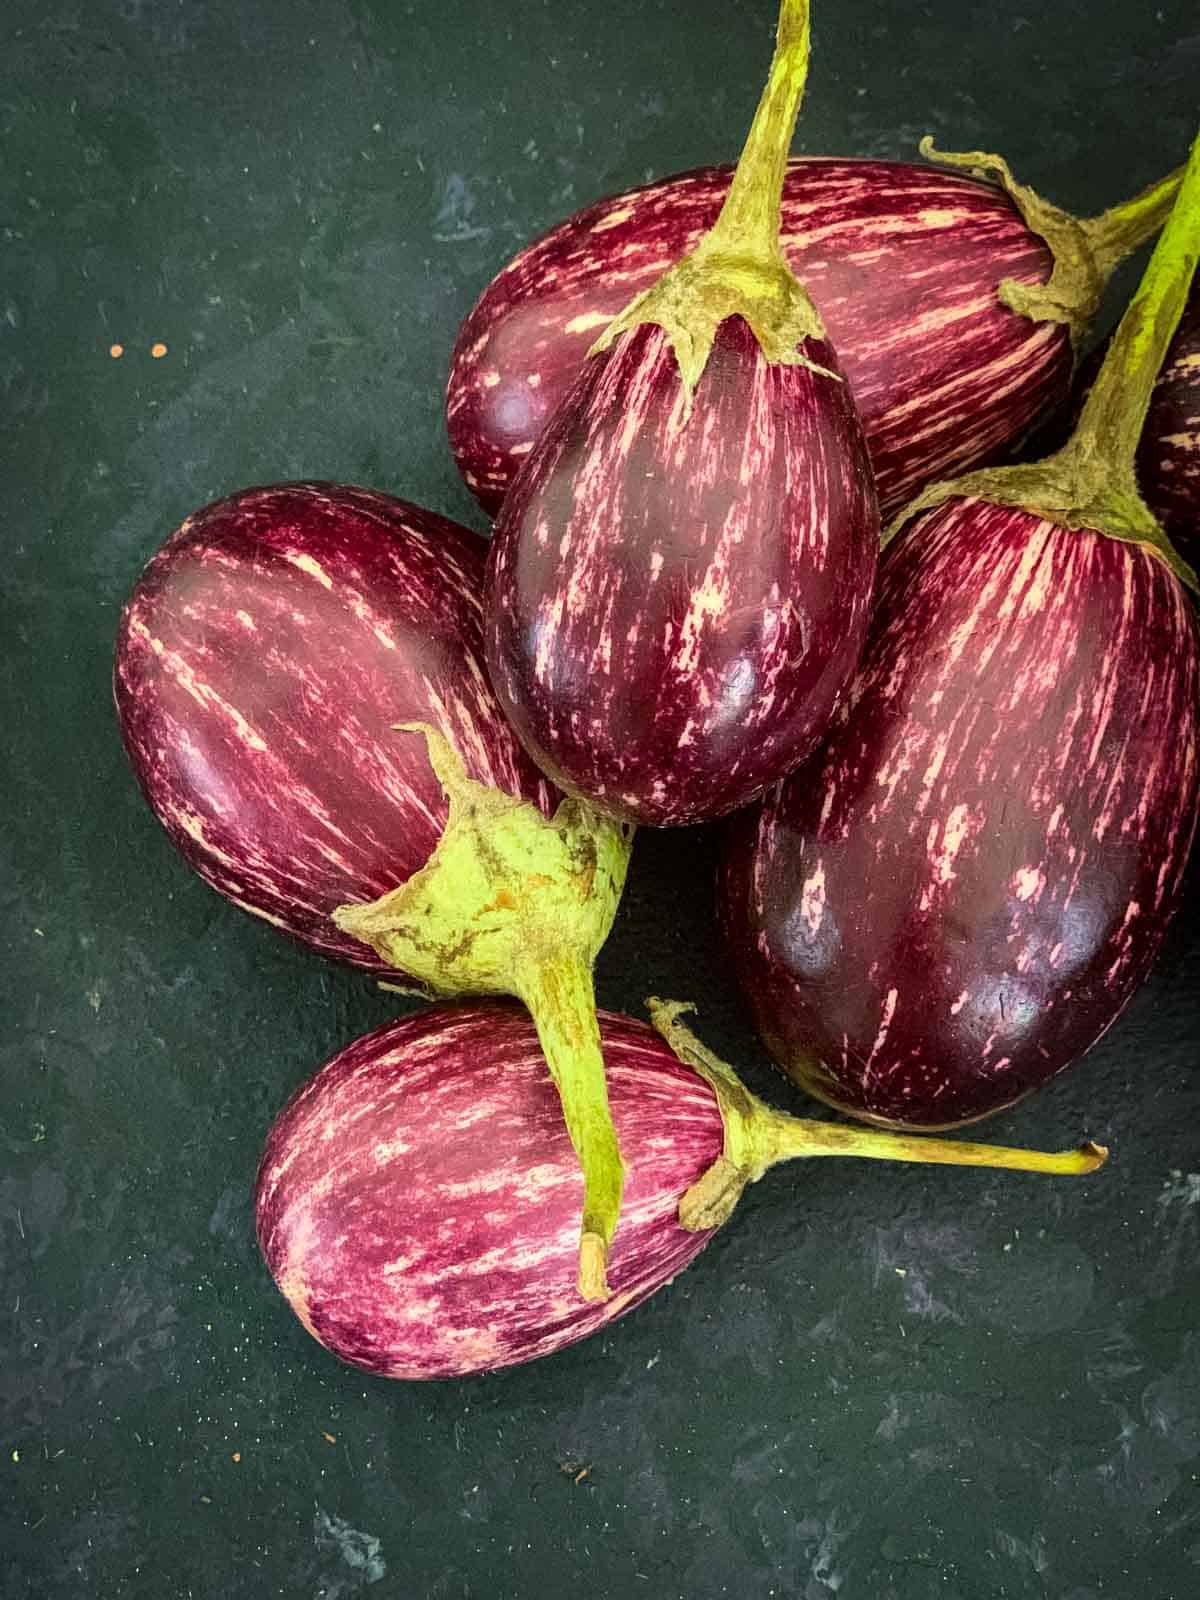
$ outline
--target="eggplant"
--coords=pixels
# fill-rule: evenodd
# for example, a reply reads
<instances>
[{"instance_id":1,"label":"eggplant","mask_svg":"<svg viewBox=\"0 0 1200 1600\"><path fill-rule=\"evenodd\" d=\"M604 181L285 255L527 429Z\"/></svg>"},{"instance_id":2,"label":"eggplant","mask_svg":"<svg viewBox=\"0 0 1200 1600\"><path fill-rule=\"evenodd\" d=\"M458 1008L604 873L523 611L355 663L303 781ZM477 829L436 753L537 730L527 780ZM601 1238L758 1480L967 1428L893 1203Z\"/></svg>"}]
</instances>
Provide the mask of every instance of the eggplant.
<instances>
[{"instance_id":1,"label":"eggplant","mask_svg":"<svg viewBox=\"0 0 1200 1600\"><path fill-rule=\"evenodd\" d=\"M1074 353L1095 315L1105 283L1120 259L1157 231L1177 189L1178 172L1096 218L1076 219L1017 182L1002 158L980 152L943 156L926 139L921 153L966 169L944 172L910 162L798 157L789 164L782 195L782 242L788 263L815 298L863 420L882 512L890 516L927 483L998 458L1068 394ZM495 513L525 460L580 372L593 341L624 304L695 247L714 223L729 190L733 167L713 165L666 178L591 204L525 247L489 284L459 329L445 394L448 437L464 479L488 514Z\"/></svg>"},{"instance_id":2,"label":"eggplant","mask_svg":"<svg viewBox=\"0 0 1200 1600\"><path fill-rule=\"evenodd\" d=\"M600 1016L614 1117L630 1166L625 1215L610 1262L614 1294L604 1303L585 1303L572 1293L580 1181L532 1026L522 1010L496 1003L426 1010L372 1032L343 1049L294 1095L269 1132L256 1183L255 1212L258 1243L273 1278L307 1331L346 1363L382 1377L443 1378L490 1371L550 1354L605 1327L666 1284L694 1259L733 1209L744 1187L778 1161L802 1156L847 1155L1072 1174L1095 1170L1108 1153L1095 1144L1056 1154L911 1138L786 1116L755 1099L679 1020L685 1006L651 1003L657 1029L607 1012Z\"/></svg>"},{"instance_id":3,"label":"eggplant","mask_svg":"<svg viewBox=\"0 0 1200 1600\"><path fill-rule=\"evenodd\" d=\"M244 491L211 504L190 518L148 563L121 617L113 685L123 741L148 802L189 864L226 898L324 954L395 979L396 968L332 920L342 903L379 897L426 866L445 830L449 804L418 735L396 733L397 722L443 723L474 779L552 813L557 798L510 732L482 674L480 620L484 541L443 518L383 495L343 485L299 483Z\"/></svg>"},{"instance_id":4,"label":"eggplant","mask_svg":"<svg viewBox=\"0 0 1200 1600\"><path fill-rule=\"evenodd\" d=\"M878 516L861 425L812 301L785 264L779 242L779 199L787 150L807 73L809 20L807 0L782 0L777 47L769 78L721 217L698 246L612 321L516 480L496 523L488 560L485 639L488 668L499 699L523 744L554 783L617 818L660 826L699 822L740 807L802 759L825 725L857 659L864 632L878 544Z\"/></svg>"},{"instance_id":5,"label":"eggplant","mask_svg":"<svg viewBox=\"0 0 1200 1600\"><path fill-rule=\"evenodd\" d=\"M299 483L247 490L210 504L188 520L148 564L123 611L116 648L114 691L122 738L146 798L181 853L205 881L239 906L319 951L430 996L514 993L532 1010L588 1177L582 1268L585 1293L603 1294L603 1258L620 1202L621 1165L606 1104L591 967L615 917L630 853L629 833L576 800L561 801L520 749L487 683L480 640L484 541L443 518L385 495L333 483Z\"/></svg>"},{"instance_id":6,"label":"eggplant","mask_svg":"<svg viewBox=\"0 0 1200 1600\"><path fill-rule=\"evenodd\" d=\"M1069 443L1042 462L975 473L927 490L888 532L871 632L858 675L822 750L729 833L720 868L720 917L733 962L762 1038L788 1075L831 1104L886 1126L937 1128L968 1123L1014 1103L1078 1059L1116 1019L1151 966L1177 903L1198 812L1200 653L1186 586L1196 580L1137 493L1133 460L1154 381L1186 298L1200 240L1200 141L1196 142L1177 203Z\"/></svg>"}]
</instances>

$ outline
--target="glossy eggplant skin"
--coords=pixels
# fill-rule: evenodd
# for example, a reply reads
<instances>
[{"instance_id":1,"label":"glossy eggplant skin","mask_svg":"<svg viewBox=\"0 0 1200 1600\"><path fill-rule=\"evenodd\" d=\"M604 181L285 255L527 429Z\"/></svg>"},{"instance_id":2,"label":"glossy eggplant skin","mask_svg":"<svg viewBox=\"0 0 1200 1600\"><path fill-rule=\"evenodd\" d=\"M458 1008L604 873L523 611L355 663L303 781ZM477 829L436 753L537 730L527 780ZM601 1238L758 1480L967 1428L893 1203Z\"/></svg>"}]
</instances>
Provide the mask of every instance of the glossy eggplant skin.
<instances>
[{"instance_id":1,"label":"glossy eggplant skin","mask_svg":"<svg viewBox=\"0 0 1200 1600\"><path fill-rule=\"evenodd\" d=\"M1153 392L1137 455L1137 474L1141 491L1180 555L1194 567L1200 565L1200 284L1193 289Z\"/></svg>"},{"instance_id":2,"label":"glossy eggplant skin","mask_svg":"<svg viewBox=\"0 0 1200 1600\"><path fill-rule=\"evenodd\" d=\"M900 509L922 485L998 457L1067 393L1073 361L1068 333L1061 324L1033 322L1002 305L996 288L1006 277L1032 286L1049 280L1052 254L1001 191L985 183L913 163L820 158L791 161L782 198L782 240L790 266L814 297L863 419L883 514ZM450 441L466 483L493 514L608 321L714 225L733 169L710 166L596 202L529 245L492 280L461 327L448 379L446 413Z\"/></svg>"},{"instance_id":3,"label":"glossy eggplant skin","mask_svg":"<svg viewBox=\"0 0 1200 1600\"><path fill-rule=\"evenodd\" d=\"M723 1151L722 1114L712 1088L643 1023L609 1013L599 1014L612 1110L629 1168L621 1221L609 1260L611 1299L587 1302L576 1292L581 1175L535 1029L526 1011L509 1003L430 1007L348 1044L296 1093L270 1130L255 1191L259 1245L277 1284L308 1331L344 1361L378 1375L401 1378L445 1378L493 1370L552 1353L603 1328L671 1280L709 1242L711 1231L687 1232L678 1222L679 1199Z\"/></svg>"},{"instance_id":4,"label":"glossy eggplant skin","mask_svg":"<svg viewBox=\"0 0 1200 1600\"><path fill-rule=\"evenodd\" d=\"M745 322L733 316L722 324L687 418L675 357L659 327L638 327L589 363L513 487L496 523L488 564L485 635L488 668L500 702L526 748L553 782L620 819L660 826L699 822L742 806L802 760L826 724L861 648L877 556L878 517L862 432L845 382L805 366L768 363ZM836 371L836 359L827 343L809 340L809 358Z\"/></svg>"},{"instance_id":5,"label":"glossy eggplant skin","mask_svg":"<svg viewBox=\"0 0 1200 1600\"><path fill-rule=\"evenodd\" d=\"M483 670L480 636L484 541L451 521L389 496L346 485L312 482L248 489L207 506L186 521L146 566L123 612L116 645L114 691L123 742L146 798L182 855L209 884L238 905L325 954L396 976L367 945L335 928L330 915L341 903L373 899L407 880L434 853L449 807L429 762L423 737L394 727L412 720L431 722L452 738L472 776L552 811L555 798L506 726Z\"/></svg>"},{"instance_id":6,"label":"glossy eggplant skin","mask_svg":"<svg viewBox=\"0 0 1200 1600\"><path fill-rule=\"evenodd\" d=\"M1117 1017L1148 971L1176 904L1197 814L1197 635L1189 601L1166 565L1145 549L1088 532L1066 532L1025 511L954 499L913 522L884 553L871 631L858 675L820 752L732 828L720 871L720 915L731 955L760 1033L783 1070L811 1092L858 1117L915 1129L952 1126L986 1116L1031 1092L1081 1056Z\"/></svg>"}]
</instances>

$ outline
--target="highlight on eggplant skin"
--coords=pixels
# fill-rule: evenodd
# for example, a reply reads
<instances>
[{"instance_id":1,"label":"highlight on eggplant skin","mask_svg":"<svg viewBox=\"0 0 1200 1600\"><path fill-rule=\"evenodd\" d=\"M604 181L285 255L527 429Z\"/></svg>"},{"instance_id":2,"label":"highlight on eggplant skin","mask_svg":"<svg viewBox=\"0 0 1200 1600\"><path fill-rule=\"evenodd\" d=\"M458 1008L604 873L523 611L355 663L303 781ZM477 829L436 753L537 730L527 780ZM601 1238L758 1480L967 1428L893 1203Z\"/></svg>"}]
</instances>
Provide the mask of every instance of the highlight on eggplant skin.
<instances>
[{"instance_id":1,"label":"highlight on eggplant skin","mask_svg":"<svg viewBox=\"0 0 1200 1600\"><path fill-rule=\"evenodd\" d=\"M507 1003L431 1007L372 1032L341 1051L293 1097L270 1130L256 1184L256 1225L261 1250L277 1284L308 1331L344 1361L371 1373L400 1378L450 1377L488 1371L547 1355L604 1327L665 1284L696 1256L712 1233L684 1231L677 1218L680 1197L722 1154L723 1120L713 1091L648 1025L600 1012L610 1103L629 1168L621 1219L609 1259L610 1299L588 1302L576 1293L582 1179L534 1028L523 1009Z\"/></svg>"},{"instance_id":2,"label":"highlight on eggplant skin","mask_svg":"<svg viewBox=\"0 0 1200 1600\"><path fill-rule=\"evenodd\" d=\"M971 1122L1014 1102L1077 1060L1116 1019L1148 971L1175 910L1197 816L1197 711L1200 682L1195 621L1183 588L1152 551L1099 534L1058 529L1025 511L958 499L913 521L884 553L872 626L860 670L821 750L754 811L734 821L721 870L721 918L727 945L759 1032L784 1071L820 1098L857 1116L897 1126L927 1129Z\"/></svg>"},{"instance_id":3,"label":"highlight on eggplant skin","mask_svg":"<svg viewBox=\"0 0 1200 1600\"><path fill-rule=\"evenodd\" d=\"M784 187L782 240L789 264L814 296L864 422L883 515L898 509L925 483L999 456L1066 393L1073 365L1069 331L1061 323L1032 321L1004 307L995 291L1004 278L1032 286L1047 282L1052 254L1001 190L981 181L914 163L811 157L792 159ZM490 283L460 329L449 374L446 411L450 442L466 482L488 513L495 513L536 439L576 379L591 343L628 300L695 245L716 219L733 171L728 165L683 173L598 202L556 226L517 255Z\"/></svg>"},{"instance_id":4,"label":"highlight on eggplant skin","mask_svg":"<svg viewBox=\"0 0 1200 1600\"><path fill-rule=\"evenodd\" d=\"M823 371L766 361L746 323L734 316L722 323L687 420L681 415L678 365L661 329L642 327L590 361L535 449L500 513L487 562L486 661L500 702L526 748L555 783L611 815L649 826L681 825L706 820L743 806L807 755L827 722L861 649L877 557L878 518L861 431L846 385ZM808 340L808 356L836 374L836 355L826 343Z\"/></svg>"},{"instance_id":5,"label":"highlight on eggplant skin","mask_svg":"<svg viewBox=\"0 0 1200 1600\"><path fill-rule=\"evenodd\" d=\"M377 973L395 973L368 945L336 928L331 913L345 902L374 900L426 864L441 837L449 807L418 734L395 731L396 722L429 721L450 731L472 777L533 801L548 816L556 797L518 745L492 694L482 665L481 610L484 541L451 521L385 494L334 483L300 482L246 490L214 502L188 519L147 564L122 614L115 655L114 693L124 746L146 798L180 852L205 881L236 904L318 950Z\"/></svg>"}]
</instances>

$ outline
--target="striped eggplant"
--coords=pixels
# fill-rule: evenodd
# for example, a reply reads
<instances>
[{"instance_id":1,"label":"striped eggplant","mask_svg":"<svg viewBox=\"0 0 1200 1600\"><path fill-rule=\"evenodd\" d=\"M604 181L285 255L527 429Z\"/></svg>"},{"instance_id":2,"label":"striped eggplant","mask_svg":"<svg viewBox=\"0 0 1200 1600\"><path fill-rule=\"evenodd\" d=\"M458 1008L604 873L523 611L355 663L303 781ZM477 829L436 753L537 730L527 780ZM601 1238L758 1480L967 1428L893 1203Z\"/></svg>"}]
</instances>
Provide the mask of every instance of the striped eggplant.
<instances>
[{"instance_id":1,"label":"striped eggplant","mask_svg":"<svg viewBox=\"0 0 1200 1600\"><path fill-rule=\"evenodd\" d=\"M789 1117L760 1103L677 1020L684 1006L652 1007L661 1034L629 1018L600 1013L613 1113L630 1166L625 1212L611 1262L613 1298L585 1304L572 1292L580 1181L533 1029L521 1010L495 1003L423 1011L364 1036L334 1057L292 1099L269 1132L256 1188L256 1233L269 1270L306 1330L343 1360L374 1374L399 1378L451 1377L493 1370L552 1353L604 1327L665 1285L696 1256L731 1212L743 1188L777 1161L799 1156L848 1155L1065 1173L1090 1172L1105 1159L1100 1146L1054 1154L910 1138Z\"/></svg>"},{"instance_id":2,"label":"striped eggplant","mask_svg":"<svg viewBox=\"0 0 1200 1600\"><path fill-rule=\"evenodd\" d=\"M818 738L856 661L864 630L878 544L877 511L860 423L811 299L786 266L779 244L779 193L808 61L808 0L782 0L777 48L766 88L720 219L698 246L612 322L513 485L498 519L489 556L485 631L488 667L499 698L524 745L554 782L616 817L656 825L692 823L734 810L792 768Z\"/></svg>"},{"instance_id":3,"label":"striped eggplant","mask_svg":"<svg viewBox=\"0 0 1200 1600\"><path fill-rule=\"evenodd\" d=\"M240 906L320 951L432 995L515 993L533 1011L590 1184L584 1222L587 1293L603 1293L603 1252L619 1208L621 1169L606 1103L590 969L620 900L630 845L625 832L573 800L560 803L517 744L486 681L481 652L482 539L440 517L382 494L330 483L300 483L244 491L210 505L189 519L147 565L124 611L117 642L114 687L122 738L147 800L180 851L205 881Z\"/></svg>"},{"instance_id":4,"label":"striped eggplant","mask_svg":"<svg viewBox=\"0 0 1200 1600\"><path fill-rule=\"evenodd\" d=\"M323 953L395 979L395 968L332 920L344 902L375 899L422 868L433 854L447 822L448 802L419 737L394 731L398 722L436 722L454 740L472 777L552 813L555 797L508 729L481 670L480 599L484 544L477 536L441 517L381 494L333 484L299 483L245 491L214 503L188 519L147 565L121 618L113 681L122 737L147 799L179 850L205 881L239 905Z\"/></svg>"},{"instance_id":5,"label":"striped eggplant","mask_svg":"<svg viewBox=\"0 0 1200 1600\"><path fill-rule=\"evenodd\" d=\"M1200 240L1200 140L1174 210L1069 444L1046 461L958 478L919 497L883 554L877 603L862 666L823 750L732 831L721 868L720 912L733 959L763 1039L787 1073L824 1100L869 1120L905 1127L957 1126L1010 1105L1076 1060L1120 1014L1154 959L1175 906L1197 817L1200 662L1195 624L1183 583L1196 581L1136 494L1133 458L1154 379L1183 304Z\"/></svg>"},{"instance_id":6,"label":"striped eggplant","mask_svg":"<svg viewBox=\"0 0 1200 1600\"><path fill-rule=\"evenodd\" d=\"M976 177L902 162L800 157L790 163L783 191L782 241L789 265L812 292L861 413L883 513L890 516L928 482L995 459L1024 435L1043 411L1065 400L1073 350L1095 314L1105 282L1117 263L1158 228L1177 188L1177 174L1093 220L1072 218L1015 181L1002 159L981 153L941 157L926 140L922 153L966 167ZM728 193L732 169L722 165L676 175L592 204L526 247L490 283L460 328L447 381L446 414L449 439L465 481L492 514L581 369L591 344L621 307L696 245L713 224Z\"/></svg>"}]
</instances>

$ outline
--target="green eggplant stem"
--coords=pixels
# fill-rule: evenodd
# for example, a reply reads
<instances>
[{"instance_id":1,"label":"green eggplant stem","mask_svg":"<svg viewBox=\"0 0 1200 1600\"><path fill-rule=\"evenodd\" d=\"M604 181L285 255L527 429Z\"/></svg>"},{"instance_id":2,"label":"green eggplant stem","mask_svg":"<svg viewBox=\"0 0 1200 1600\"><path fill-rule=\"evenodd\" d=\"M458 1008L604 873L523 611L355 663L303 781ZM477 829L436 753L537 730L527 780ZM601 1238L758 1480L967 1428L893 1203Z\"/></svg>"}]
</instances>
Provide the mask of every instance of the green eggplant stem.
<instances>
[{"instance_id":1,"label":"green eggplant stem","mask_svg":"<svg viewBox=\"0 0 1200 1600\"><path fill-rule=\"evenodd\" d=\"M550 1072L560 1096L567 1128L585 1179L577 1289L585 1300L600 1301L610 1297L606 1276L607 1255L620 1212L624 1175L624 1167L611 1117L590 964L570 953L529 964L529 970L515 975L514 989L531 1013Z\"/></svg>"},{"instance_id":2,"label":"green eggplant stem","mask_svg":"<svg viewBox=\"0 0 1200 1600\"><path fill-rule=\"evenodd\" d=\"M790 145L806 82L809 58L810 18L808 0L781 0L776 45L767 82L718 220L692 251L673 265L619 313L591 347L590 356L608 349L620 336L648 323L661 327L675 355L681 383L681 424L690 417L694 392L707 363L720 324L736 315L748 324L768 363L806 366L836 383L840 378L807 355L802 347L810 340L824 340L824 328L813 301L788 266L780 238L782 193Z\"/></svg>"},{"instance_id":3,"label":"green eggplant stem","mask_svg":"<svg viewBox=\"0 0 1200 1600\"><path fill-rule=\"evenodd\" d=\"M767 260L783 256L780 240L782 196L790 145L806 86L810 52L810 0L781 0L775 51L768 78L722 209L709 237Z\"/></svg>"},{"instance_id":4,"label":"green eggplant stem","mask_svg":"<svg viewBox=\"0 0 1200 1600\"><path fill-rule=\"evenodd\" d=\"M680 1199L679 1221L689 1231L704 1231L721 1225L730 1215L745 1187L781 1161L822 1156L853 1156L868 1159L1006 1169L1054 1175L1078 1175L1096 1170L1107 1158L1107 1148L1089 1141L1072 1151L1048 1152L908 1134L894 1134L863 1126L798 1118L769 1107L747 1089L729 1066L709 1051L679 1018L693 1008L685 1004L651 999L647 1003L654 1026L679 1058L705 1078L715 1092L726 1133L723 1153Z\"/></svg>"},{"instance_id":5,"label":"green eggplant stem","mask_svg":"<svg viewBox=\"0 0 1200 1600\"><path fill-rule=\"evenodd\" d=\"M1185 306L1200 255L1200 137L1198 133L1173 207L1145 272L1111 342L1103 366L1087 398L1072 442L1077 450L1105 462L1113 481L1121 490L1136 495L1135 458L1155 384Z\"/></svg>"},{"instance_id":6,"label":"green eggplant stem","mask_svg":"<svg viewBox=\"0 0 1200 1600\"><path fill-rule=\"evenodd\" d=\"M581 799L566 798L549 820L533 804L470 779L458 753L442 732L423 724L403 724L397 731L423 734L432 767L449 800L449 816L435 852L420 871L372 903L343 905L332 914L336 927L367 944L428 997L449 998L485 994L513 994L528 1006L563 1105L565 1121L583 1170L585 1199L581 1229L579 1287L587 1299L606 1298L605 1261L619 1216L624 1172L609 1107L592 982L592 966L615 918L628 867L633 829L601 815Z\"/></svg>"},{"instance_id":7,"label":"green eggplant stem","mask_svg":"<svg viewBox=\"0 0 1200 1600\"><path fill-rule=\"evenodd\" d=\"M1098 266L1106 278L1121 260L1160 230L1175 202L1185 168L1180 166L1127 200L1111 207L1094 217L1082 219L1081 224L1088 238Z\"/></svg>"}]
</instances>

